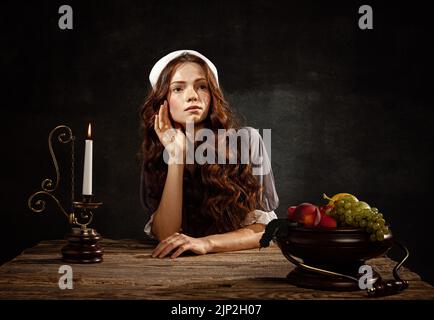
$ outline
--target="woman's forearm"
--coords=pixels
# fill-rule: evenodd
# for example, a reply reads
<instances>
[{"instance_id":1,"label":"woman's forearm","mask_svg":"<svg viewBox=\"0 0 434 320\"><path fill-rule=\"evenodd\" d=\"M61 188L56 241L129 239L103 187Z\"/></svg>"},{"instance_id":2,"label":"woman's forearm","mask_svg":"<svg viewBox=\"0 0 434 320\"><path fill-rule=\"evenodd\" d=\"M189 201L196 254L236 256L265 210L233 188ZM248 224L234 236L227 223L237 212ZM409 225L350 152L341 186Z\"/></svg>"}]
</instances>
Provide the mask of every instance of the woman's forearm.
<instances>
[{"instance_id":1,"label":"woman's forearm","mask_svg":"<svg viewBox=\"0 0 434 320\"><path fill-rule=\"evenodd\" d=\"M182 164L168 164L168 171L165 184L160 202L158 207L154 214L154 218L152 226L152 232L160 240L164 239L176 232L180 232L182 221L183 179L184 165Z\"/></svg>"},{"instance_id":2,"label":"woman's forearm","mask_svg":"<svg viewBox=\"0 0 434 320\"><path fill-rule=\"evenodd\" d=\"M262 236L265 229L265 224L252 224L252 225L230 232L222 234L218 234L207 236L202 239L206 240L209 244L208 252L220 252L241 250L248 249L259 248L259 242Z\"/></svg>"}]
</instances>

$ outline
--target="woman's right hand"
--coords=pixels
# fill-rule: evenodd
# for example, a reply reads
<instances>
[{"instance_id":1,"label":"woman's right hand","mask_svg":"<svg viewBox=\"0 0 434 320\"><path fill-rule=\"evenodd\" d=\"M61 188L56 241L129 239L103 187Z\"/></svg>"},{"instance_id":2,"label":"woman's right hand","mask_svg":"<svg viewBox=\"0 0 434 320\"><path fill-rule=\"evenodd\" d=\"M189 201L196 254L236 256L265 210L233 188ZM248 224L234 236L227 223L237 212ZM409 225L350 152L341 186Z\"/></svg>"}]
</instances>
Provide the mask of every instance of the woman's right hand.
<instances>
[{"instance_id":1,"label":"woman's right hand","mask_svg":"<svg viewBox=\"0 0 434 320\"><path fill-rule=\"evenodd\" d=\"M169 117L169 113L167 100L165 100L163 104L160 106L159 111L154 117L154 129L160 141L163 145L168 153L169 157L166 161L166 163L170 164L174 163L178 164L185 163L186 145L186 138L185 134L181 131L182 126L175 122L175 128L172 127Z\"/></svg>"}]
</instances>

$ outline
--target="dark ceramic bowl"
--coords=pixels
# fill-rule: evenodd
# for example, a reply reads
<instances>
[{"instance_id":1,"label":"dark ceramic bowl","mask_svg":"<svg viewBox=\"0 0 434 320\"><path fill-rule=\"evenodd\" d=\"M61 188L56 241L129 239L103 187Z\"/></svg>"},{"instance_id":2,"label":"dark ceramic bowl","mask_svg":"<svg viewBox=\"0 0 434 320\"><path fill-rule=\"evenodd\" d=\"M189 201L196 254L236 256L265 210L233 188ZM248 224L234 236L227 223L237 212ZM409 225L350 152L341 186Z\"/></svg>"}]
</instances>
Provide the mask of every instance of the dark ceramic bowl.
<instances>
[{"instance_id":1,"label":"dark ceramic bowl","mask_svg":"<svg viewBox=\"0 0 434 320\"><path fill-rule=\"evenodd\" d=\"M287 235L283 236L277 236L276 241L283 254L291 263L296 264L296 268L288 274L287 278L290 283L302 287L329 290L359 290L358 282L356 280L360 277L359 270L360 266L364 265L366 260L384 255L393 245L393 236L391 232L385 236L384 241L371 241L367 232L361 229L351 228L323 229L314 229L299 227L288 227ZM319 272L314 269L320 269L346 276L347 277L337 276ZM374 280L380 279L380 275L374 271Z\"/></svg>"},{"instance_id":2,"label":"dark ceramic bowl","mask_svg":"<svg viewBox=\"0 0 434 320\"><path fill-rule=\"evenodd\" d=\"M296 227L289 227L287 236L276 238L277 242L283 254L288 253L296 257L303 259L304 262L309 262L324 265L350 263L357 261L361 262L370 259L383 255L393 246L393 236L391 232L385 236L384 241L371 241L367 232L361 229L349 228L324 229Z\"/></svg>"}]
</instances>

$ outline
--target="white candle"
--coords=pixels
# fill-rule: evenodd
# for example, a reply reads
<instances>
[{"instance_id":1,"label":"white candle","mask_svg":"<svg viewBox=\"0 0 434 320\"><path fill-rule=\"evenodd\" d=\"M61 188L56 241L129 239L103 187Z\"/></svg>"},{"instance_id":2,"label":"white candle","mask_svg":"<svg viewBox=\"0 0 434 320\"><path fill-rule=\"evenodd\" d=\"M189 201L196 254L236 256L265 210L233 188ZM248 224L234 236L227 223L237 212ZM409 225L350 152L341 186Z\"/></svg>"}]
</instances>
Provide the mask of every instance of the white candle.
<instances>
[{"instance_id":1,"label":"white candle","mask_svg":"<svg viewBox=\"0 0 434 320\"><path fill-rule=\"evenodd\" d=\"M93 147L93 141L91 138L91 125L89 122L87 139L85 141L85 149L84 162L83 183L83 187L82 191L83 195L92 195L92 169Z\"/></svg>"}]
</instances>

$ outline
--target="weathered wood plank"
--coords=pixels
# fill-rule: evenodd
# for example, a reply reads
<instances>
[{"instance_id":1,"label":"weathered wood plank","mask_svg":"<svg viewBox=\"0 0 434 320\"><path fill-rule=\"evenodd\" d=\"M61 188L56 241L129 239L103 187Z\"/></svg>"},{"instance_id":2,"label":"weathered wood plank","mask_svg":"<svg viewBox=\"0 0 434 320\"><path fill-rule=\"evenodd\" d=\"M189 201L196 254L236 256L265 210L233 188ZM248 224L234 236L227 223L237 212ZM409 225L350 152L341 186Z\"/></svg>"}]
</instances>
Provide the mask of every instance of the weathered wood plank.
<instances>
[{"instance_id":1,"label":"weathered wood plank","mask_svg":"<svg viewBox=\"0 0 434 320\"><path fill-rule=\"evenodd\" d=\"M116 241L107 239L102 242L105 251L103 264L70 264L73 269L74 290L61 290L58 286L59 277L58 268L65 263L61 261L60 249L66 242L59 240L42 242L36 246L25 250L20 256L0 267L0 299L363 299L367 297L364 291L348 292L323 291L299 288L285 282L285 277L293 267L283 256L275 245L261 250L252 250L195 256L185 256L174 259L155 259L151 257L153 245L143 241L129 240ZM381 299L434 299L434 288L421 280L417 274L403 267L400 273L402 277L410 282L410 288L397 295L386 297ZM384 278L390 278L393 267L396 263L388 258L379 258L368 261Z\"/></svg>"}]
</instances>

